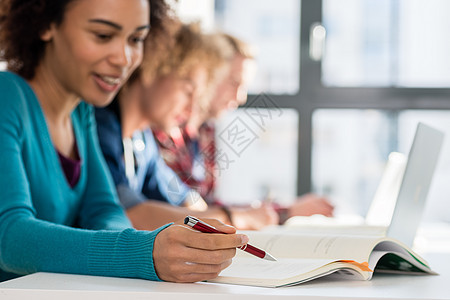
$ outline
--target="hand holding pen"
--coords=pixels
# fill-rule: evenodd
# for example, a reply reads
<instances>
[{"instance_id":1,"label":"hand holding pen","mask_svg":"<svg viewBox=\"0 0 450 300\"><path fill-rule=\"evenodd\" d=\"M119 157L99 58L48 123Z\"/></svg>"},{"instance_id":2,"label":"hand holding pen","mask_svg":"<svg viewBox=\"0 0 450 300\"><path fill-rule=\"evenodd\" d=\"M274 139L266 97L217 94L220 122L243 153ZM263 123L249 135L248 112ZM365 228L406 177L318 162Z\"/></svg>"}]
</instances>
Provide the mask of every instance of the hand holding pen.
<instances>
[{"instance_id":1,"label":"hand holding pen","mask_svg":"<svg viewBox=\"0 0 450 300\"><path fill-rule=\"evenodd\" d=\"M216 234L210 235L194 230L185 226L183 220L165 228L158 233L154 241L153 256L153 262L157 276L162 280L176 282L191 282L209 280L217 277L223 269L227 268L232 263L232 259L235 255L238 248L247 244L249 240L247 235L236 233L235 228L224 224L218 220L212 219L204 219L215 228L228 234Z\"/></svg>"},{"instance_id":2,"label":"hand holding pen","mask_svg":"<svg viewBox=\"0 0 450 300\"><path fill-rule=\"evenodd\" d=\"M206 233L219 233L224 234L224 232L219 231L211 225L207 224L196 218L191 216L187 216L184 221L184 223L199 231ZM263 259L271 261L276 261L276 259L271 255L267 252L252 245L248 244L246 244L241 247L237 248Z\"/></svg>"}]
</instances>

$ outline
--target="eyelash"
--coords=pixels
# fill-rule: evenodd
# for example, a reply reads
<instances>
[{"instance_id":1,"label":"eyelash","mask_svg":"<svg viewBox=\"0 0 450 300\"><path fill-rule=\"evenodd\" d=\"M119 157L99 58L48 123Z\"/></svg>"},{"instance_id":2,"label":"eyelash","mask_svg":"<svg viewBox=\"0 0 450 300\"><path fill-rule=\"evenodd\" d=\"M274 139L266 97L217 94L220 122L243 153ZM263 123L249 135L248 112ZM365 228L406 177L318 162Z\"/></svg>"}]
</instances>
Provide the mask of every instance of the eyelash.
<instances>
[{"instance_id":1,"label":"eyelash","mask_svg":"<svg viewBox=\"0 0 450 300\"><path fill-rule=\"evenodd\" d=\"M143 43L145 39L141 37L132 37L131 40L134 44L138 44Z\"/></svg>"},{"instance_id":2,"label":"eyelash","mask_svg":"<svg viewBox=\"0 0 450 300\"><path fill-rule=\"evenodd\" d=\"M112 36L111 34L104 34L98 33L94 33L96 37L98 40L106 42L107 41L111 40Z\"/></svg>"},{"instance_id":3,"label":"eyelash","mask_svg":"<svg viewBox=\"0 0 450 300\"><path fill-rule=\"evenodd\" d=\"M110 41L113 37L113 35L109 34L105 34L95 33L96 38L102 42L106 42ZM133 44L140 44L144 42L145 38L139 37L131 37L130 40Z\"/></svg>"}]
</instances>

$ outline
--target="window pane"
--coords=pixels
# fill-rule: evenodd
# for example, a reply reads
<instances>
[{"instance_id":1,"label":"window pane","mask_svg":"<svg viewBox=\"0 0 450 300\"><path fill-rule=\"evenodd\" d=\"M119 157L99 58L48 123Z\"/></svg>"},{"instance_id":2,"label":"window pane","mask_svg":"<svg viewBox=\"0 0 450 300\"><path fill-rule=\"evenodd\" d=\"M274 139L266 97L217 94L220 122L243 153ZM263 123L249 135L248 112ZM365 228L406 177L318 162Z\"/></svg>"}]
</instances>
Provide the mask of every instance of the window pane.
<instances>
[{"instance_id":1,"label":"window pane","mask_svg":"<svg viewBox=\"0 0 450 300\"><path fill-rule=\"evenodd\" d=\"M378 110L349 110L321 109L314 113L313 118L312 178L315 191L328 195L337 207L337 214L357 214L365 216L380 180L388 155L392 151L397 151L408 155L417 124L419 121L443 131L450 137L450 111L412 110L406 110L396 114ZM450 193L450 187L448 183L450 176L450 141L447 137L444 143L429 192L423 220L430 221L450 221L450 203L447 198Z\"/></svg>"},{"instance_id":2,"label":"window pane","mask_svg":"<svg viewBox=\"0 0 450 300\"><path fill-rule=\"evenodd\" d=\"M399 50L398 59L399 63L398 82L398 86L439 87L450 87L450 37L447 32L450 27L450 1L442 0L430 0L426 1L418 0L404 0L399 2L399 44Z\"/></svg>"},{"instance_id":3,"label":"window pane","mask_svg":"<svg viewBox=\"0 0 450 300\"><path fill-rule=\"evenodd\" d=\"M325 52L322 67L322 82L328 86L395 86L418 87L450 87L450 37L446 34L450 24L450 2L443 0L433 0L427 1L415 0L323 0L323 22L327 32Z\"/></svg>"},{"instance_id":4,"label":"window pane","mask_svg":"<svg viewBox=\"0 0 450 300\"><path fill-rule=\"evenodd\" d=\"M272 0L216 0L216 25L223 30L239 37L255 46L256 50L257 72L250 88L251 93L268 92L276 94L293 94L298 92L299 86L299 71L300 1L296 0L285 0L277 4Z\"/></svg>"},{"instance_id":5,"label":"window pane","mask_svg":"<svg viewBox=\"0 0 450 300\"><path fill-rule=\"evenodd\" d=\"M327 195L335 205L337 214L357 214L365 216L380 179L388 154L396 149L396 145L391 141L389 124L393 121L390 115L381 111L371 110L348 110L322 109L316 111L313 115L312 177L313 188L317 193Z\"/></svg>"},{"instance_id":6,"label":"window pane","mask_svg":"<svg viewBox=\"0 0 450 300\"><path fill-rule=\"evenodd\" d=\"M218 122L216 129L217 153L218 170L216 174L217 178L217 185L216 196L226 203L243 205L269 197L273 198L278 203L287 205L292 203L296 196L297 164L298 111L290 109L272 109L242 108L228 114Z\"/></svg>"},{"instance_id":7,"label":"window pane","mask_svg":"<svg viewBox=\"0 0 450 300\"><path fill-rule=\"evenodd\" d=\"M389 68L390 54L389 50L391 47L389 34L391 29L390 0L374 0L370 1L364 0L323 0L323 23L327 31L325 51L322 67L322 80L325 85L334 86L381 86L390 84Z\"/></svg>"},{"instance_id":8,"label":"window pane","mask_svg":"<svg viewBox=\"0 0 450 300\"><path fill-rule=\"evenodd\" d=\"M184 22L200 20L205 30L210 31L214 29L219 29L231 34L251 44L255 50L257 69L249 87L249 93L256 94L263 92L275 94L295 94L299 91L300 27L300 0L284 0L275 6L273 0L248 0L244 1L236 0L180 0L174 3L177 13Z\"/></svg>"}]
</instances>

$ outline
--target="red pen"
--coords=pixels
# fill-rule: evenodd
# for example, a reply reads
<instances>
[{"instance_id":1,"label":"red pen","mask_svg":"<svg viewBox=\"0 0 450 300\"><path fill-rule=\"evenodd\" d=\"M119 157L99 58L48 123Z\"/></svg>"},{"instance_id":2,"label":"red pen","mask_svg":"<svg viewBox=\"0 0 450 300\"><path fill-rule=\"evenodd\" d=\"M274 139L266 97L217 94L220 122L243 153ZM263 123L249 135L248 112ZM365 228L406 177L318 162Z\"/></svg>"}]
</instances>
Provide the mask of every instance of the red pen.
<instances>
[{"instance_id":1,"label":"red pen","mask_svg":"<svg viewBox=\"0 0 450 300\"><path fill-rule=\"evenodd\" d=\"M208 233L219 233L224 234L224 232L219 231L215 228L196 218L191 216L187 216L184 220L184 223L201 232ZM276 261L276 259L271 255L263 250L249 244L247 244L237 248L263 259L271 261Z\"/></svg>"}]
</instances>

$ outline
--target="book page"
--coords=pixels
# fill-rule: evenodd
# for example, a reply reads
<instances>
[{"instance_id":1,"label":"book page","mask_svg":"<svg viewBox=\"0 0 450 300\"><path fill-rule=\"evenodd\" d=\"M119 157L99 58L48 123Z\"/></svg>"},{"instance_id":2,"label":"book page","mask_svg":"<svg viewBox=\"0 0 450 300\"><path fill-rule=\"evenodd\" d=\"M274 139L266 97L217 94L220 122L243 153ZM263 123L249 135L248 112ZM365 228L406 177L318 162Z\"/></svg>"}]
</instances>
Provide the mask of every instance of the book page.
<instances>
[{"instance_id":1,"label":"book page","mask_svg":"<svg viewBox=\"0 0 450 300\"><path fill-rule=\"evenodd\" d=\"M251 244L265 250L276 258L276 262L260 259L243 251L238 251L230 267L224 270L214 282L274 287L300 283L335 272L336 276L361 280L369 280L378 262L383 259L385 268L395 268L401 270L413 270L401 266L414 266L415 270L421 269L425 272L432 273L424 261L419 260L410 249L394 240L387 238L328 235L304 235L288 233L279 234L251 231L253 232L244 232L249 235ZM394 258L402 258L402 261L391 259Z\"/></svg>"},{"instance_id":2,"label":"book page","mask_svg":"<svg viewBox=\"0 0 450 300\"><path fill-rule=\"evenodd\" d=\"M293 277L297 275L309 272L333 261L329 259L280 259L276 262L258 259L243 257L238 257L232 260L233 262L231 266L221 272L220 276L228 277L251 278L267 279L278 280Z\"/></svg>"},{"instance_id":3,"label":"book page","mask_svg":"<svg viewBox=\"0 0 450 300\"><path fill-rule=\"evenodd\" d=\"M268 232L260 232L251 231L247 232L242 232L249 236L251 244L265 250L278 259L285 258L319 259L346 260L354 260L361 263L368 261L371 252L374 247L379 241L380 237L373 237L336 235L314 234L309 235L303 234L302 235L289 232L284 232L279 234L275 234ZM251 255L242 251L238 251L237 256L251 257Z\"/></svg>"},{"instance_id":4,"label":"book page","mask_svg":"<svg viewBox=\"0 0 450 300\"><path fill-rule=\"evenodd\" d=\"M343 278L347 279L362 280L370 278L370 272L365 272L359 269L356 265L328 259L281 259L277 262L262 260L256 260L251 258L241 257L233 259L233 264L222 272L218 278L209 281L222 283L274 287L295 284L308 281L335 272L344 272L345 269L353 271L340 274Z\"/></svg>"},{"instance_id":5,"label":"book page","mask_svg":"<svg viewBox=\"0 0 450 300\"><path fill-rule=\"evenodd\" d=\"M278 231L289 231L302 234L331 234L336 235L341 234L345 235L368 236L376 236L381 237L386 236L387 226L372 226L360 224L361 225L354 225L341 223L337 222L333 225L331 221L323 224L307 223L304 221L298 221L297 217L292 217L287 224L279 226L273 226L265 230Z\"/></svg>"}]
</instances>

